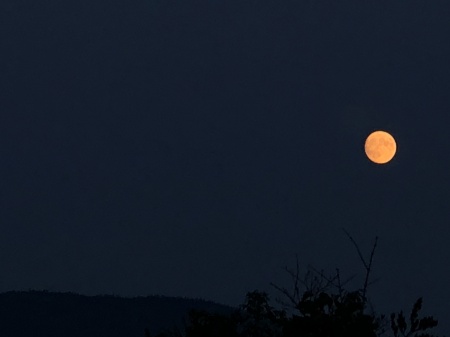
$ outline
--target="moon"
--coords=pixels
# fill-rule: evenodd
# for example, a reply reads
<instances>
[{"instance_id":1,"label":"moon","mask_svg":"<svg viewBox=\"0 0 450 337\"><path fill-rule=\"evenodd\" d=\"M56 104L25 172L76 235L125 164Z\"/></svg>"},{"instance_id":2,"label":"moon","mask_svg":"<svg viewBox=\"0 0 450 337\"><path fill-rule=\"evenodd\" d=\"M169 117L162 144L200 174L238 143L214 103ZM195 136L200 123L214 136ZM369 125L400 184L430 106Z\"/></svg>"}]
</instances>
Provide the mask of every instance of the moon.
<instances>
[{"instance_id":1,"label":"moon","mask_svg":"<svg viewBox=\"0 0 450 337\"><path fill-rule=\"evenodd\" d=\"M396 152L397 148L395 140L392 135L387 132L383 131L375 131L370 134L367 138L365 142L365 152L368 158L373 162L379 164L384 164L392 160Z\"/></svg>"}]
</instances>

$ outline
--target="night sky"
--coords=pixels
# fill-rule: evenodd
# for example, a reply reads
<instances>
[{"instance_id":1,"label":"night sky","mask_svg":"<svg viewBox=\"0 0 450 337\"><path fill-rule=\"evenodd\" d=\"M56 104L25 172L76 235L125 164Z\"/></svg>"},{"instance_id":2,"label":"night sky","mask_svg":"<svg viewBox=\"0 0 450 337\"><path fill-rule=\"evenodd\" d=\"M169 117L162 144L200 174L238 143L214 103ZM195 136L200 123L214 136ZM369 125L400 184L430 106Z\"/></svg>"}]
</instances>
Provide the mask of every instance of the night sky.
<instances>
[{"instance_id":1,"label":"night sky","mask_svg":"<svg viewBox=\"0 0 450 337\"><path fill-rule=\"evenodd\" d=\"M231 305L241 304L247 291L258 289L278 295L269 283L292 286L283 266L294 266L296 253L305 272L308 264L332 272L338 266L344 276L357 275L354 286L360 288L365 271L354 248L342 229L346 228L367 255L376 236L380 238L375 256L370 297L379 311L409 310L420 295L424 297L424 313L440 318L439 331L449 332L450 262L450 6L448 1L216 0L59 1L4 0L0 1L0 271L0 291L36 289L130 296L155 294L204 298ZM386 165L373 164L363 153L366 135L378 128L390 132L397 141L397 155Z\"/></svg>"}]
</instances>

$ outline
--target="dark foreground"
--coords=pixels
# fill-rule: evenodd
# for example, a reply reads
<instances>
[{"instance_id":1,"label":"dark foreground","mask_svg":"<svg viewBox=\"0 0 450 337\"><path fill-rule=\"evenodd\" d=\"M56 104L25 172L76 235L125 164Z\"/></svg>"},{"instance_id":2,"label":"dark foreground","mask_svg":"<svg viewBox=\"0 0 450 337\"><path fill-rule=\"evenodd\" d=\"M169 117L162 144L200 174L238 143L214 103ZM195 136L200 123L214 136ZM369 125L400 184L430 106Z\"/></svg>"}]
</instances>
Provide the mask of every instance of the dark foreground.
<instances>
[{"instance_id":1,"label":"dark foreground","mask_svg":"<svg viewBox=\"0 0 450 337\"><path fill-rule=\"evenodd\" d=\"M109 295L101 296L86 296L73 293L58 293L43 291L36 291L18 292L14 291L0 294L0 337L41 337L94 337L105 336L110 337L137 336L144 337L144 331L146 327L154 334L177 325L182 327L186 313L192 308L225 313L231 311L231 308L211 302L195 299L154 296L131 298L123 298Z\"/></svg>"}]
</instances>

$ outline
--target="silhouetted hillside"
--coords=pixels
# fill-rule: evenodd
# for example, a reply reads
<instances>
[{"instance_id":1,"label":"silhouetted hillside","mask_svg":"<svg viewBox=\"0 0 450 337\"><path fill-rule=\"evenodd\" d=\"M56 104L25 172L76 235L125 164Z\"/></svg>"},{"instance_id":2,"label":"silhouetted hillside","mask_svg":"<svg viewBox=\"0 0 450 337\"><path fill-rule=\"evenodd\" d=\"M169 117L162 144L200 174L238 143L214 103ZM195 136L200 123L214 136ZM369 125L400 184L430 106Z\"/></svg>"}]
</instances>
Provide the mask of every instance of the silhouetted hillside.
<instances>
[{"instance_id":1,"label":"silhouetted hillside","mask_svg":"<svg viewBox=\"0 0 450 337\"><path fill-rule=\"evenodd\" d=\"M30 291L24 292L13 291L0 294L0 337L28 337L32 336L41 337L76 337L121 337L144 336L144 330L147 326L153 335L176 324L182 327L185 315L189 309L195 308L222 313L228 313L232 308L212 302L204 300L156 296L125 298L108 295L94 296L86 296L73 293L58 293L43 291Z\"/></svg>"}]
</instances>

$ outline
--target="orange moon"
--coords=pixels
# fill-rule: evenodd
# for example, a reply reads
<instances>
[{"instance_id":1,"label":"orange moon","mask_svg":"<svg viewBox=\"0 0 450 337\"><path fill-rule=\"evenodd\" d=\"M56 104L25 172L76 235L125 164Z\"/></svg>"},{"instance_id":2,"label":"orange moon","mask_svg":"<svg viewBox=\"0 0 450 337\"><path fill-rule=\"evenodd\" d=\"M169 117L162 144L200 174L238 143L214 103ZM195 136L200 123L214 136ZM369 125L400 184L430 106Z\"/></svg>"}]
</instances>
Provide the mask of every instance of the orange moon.
<instances>
[{"instance_id":1,"label":"orange moon","mask_svg":"<svg viewBox=\"0 0 450 337\"><path fill-rule=\"evenodd\" d=\"M394 156L396 152L397 148L395 140L392 135L384 131L375 131L368 136L365 142L365 152L368 158L373 162L379 164L384 164L390 161Z\"/></svg>"}]
</instances>

